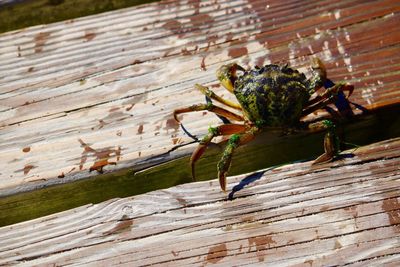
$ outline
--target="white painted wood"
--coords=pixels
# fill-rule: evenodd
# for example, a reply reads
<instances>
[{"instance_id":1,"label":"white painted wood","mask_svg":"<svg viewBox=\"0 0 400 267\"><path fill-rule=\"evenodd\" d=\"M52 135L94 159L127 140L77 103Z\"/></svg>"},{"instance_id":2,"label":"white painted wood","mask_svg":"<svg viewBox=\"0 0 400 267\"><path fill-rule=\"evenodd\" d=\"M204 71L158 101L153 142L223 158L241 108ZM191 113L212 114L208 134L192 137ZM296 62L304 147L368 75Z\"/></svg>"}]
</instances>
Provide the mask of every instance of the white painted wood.
<instances>
[{"instance_id":1,"label":"white painted wood","mask_svg":"<svg viewBox=\"0 0 400 267\"><path fill-rule=\"evenodd\" d=\"M309 162L291 164L263 171L261 178L235 193L233 200L227 200L227 195L221 192L217 180L182 185L137 196L121 199L114 199L95 205L89 205L26 222L0 228L0 265L35 266L58 265L113 266L117 265L136 266L158 265L167 266L202 266L212 264L227 266L237 265L312 266L352 265L356 266L375 265L396 266L400 260L400 153L400 138L356 149L354 157L318 166L313 165ZM228 178L228 190L250 175L246 174Z\"/></svg>"}]
</instances>

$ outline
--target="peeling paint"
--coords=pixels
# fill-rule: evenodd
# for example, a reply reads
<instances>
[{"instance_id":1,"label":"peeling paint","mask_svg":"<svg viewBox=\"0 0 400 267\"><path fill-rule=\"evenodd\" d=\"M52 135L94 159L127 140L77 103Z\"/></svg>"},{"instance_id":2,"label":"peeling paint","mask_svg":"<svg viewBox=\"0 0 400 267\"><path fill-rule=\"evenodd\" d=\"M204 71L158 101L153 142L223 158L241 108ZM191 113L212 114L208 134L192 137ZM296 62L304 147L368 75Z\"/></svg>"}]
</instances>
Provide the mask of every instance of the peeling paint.
<instances>
[{"instance_id":1,"label":"peeling paint","mask_svg":"<svg viewBox=\"0 0 400 267\"><path fill-rule=\"evenodd\" d=\"M120 234L121 233L126 232L131 230L133 223L134 220L132 219L128 219L130 220L125 220L119 221L117 225L116 225L111 229L105 232L104 235Z\"/></svg>"},{"instance_id":2,"label":"peeling paint","mask_svg":"<svg viewBox=\"0 0 400 267\"><path fill-rule=\"evenodd\" d=\"M89 157L93 157L95 158L95 162L93 164L89 169L90 172L95 170L101 173L103 172L103 168L108 165L116 165L118 160L120 160L121 154L121 148L119 145L117 149L110 148L108 147L100 149L94 149L83 141L82 139L78 139L79 143L80 143L84 150L82 153L81 158L79 165L79 169L83 171L83 166L86 162L88 158ZM112 157L116 157L116 161L110 161L111 156Z\"/></svg>"},{"instance_id":3,"label":"peeling paint","mask_svg":"<svg viewBox=\"0 0 400 267\"><path fill-rule=\"evenodd\" d=\"M253 246L255 245L256 247L256 252L259 262L261 262L265 260L265 256L263 251L267 248L266 247L267 245L269 249L272 244L276 244L276 242L269 236L256 236L258 237L254 237L248 238L249 246L249 248L248 252L251 252Z\"/></svg>"},{"instance_id":4,"label":"peeling paint","mask_svg":"<svg viewBox=\"0 0 400 267\"><path fill-rule=\"evenodd\" d=\"M51 34L50 32L41 32L37 34L36 34L34 38L35 46L34 51L36 52L34 53L39 53L43 51L43 48L45 44L46 43L48 38Z\"/></svg>"},{"instance_id":5,"label":"peeling paint","mask_svg":"<svg viewBox=\"0 0 400 267\"><path fill-rule=\"evenodd\" d=\"M27 165L25 165L23 171L25 176L26 175L30 172L31 169L36 168L36 166L29 164Z\"/></svg>"},{"instance_id":6,"label":"peeling paint","mask_svg":"<svg viewBox=\"0 0 400 267\"><path fill-rule=\"evenodd\" d=\"M396 198L392 198L390 199L386 199L384 200L382 205L382 209L387 213L390 224L396 229L396 232L400 233L400 203L398 199Z\"/></svg>"},{"instance_id":7,"label":"peeling paint","mask_svg":"<svg viewBox=\"0 0 400 267\"><path fill-rule=\"evenodd\" d=\"M85 30L85 32L84 39L85 37L86 41L90 41L92 40L96 37L96 33L90 30Z\"/></svg>"},{"instance_id":8,"label":"peeling paint","mask_svg":"<svg viewBox=\"0 0 400 267\"><path fill-rule=\"evenodd\" d=\"M228 56L230 56L232 58L236 58L241 57L248 54L248 49L245 47L233 47L228 50Z\"/></svg>"},{"instance_id":9,"label":"peeling paint","mask_svg":"<svg viewBox=\"0 0 400 267\"><path fill-rule=\"evenodd\" d=\"M137 130L137 134L142 134L144 130L144 127L142 123L141 126L140 124Z\"/></svg>"},{"instance_id":10,"label":"peeling paint","mask_svg":"<svg viewBox=\"0 0 400 267\"><path fill-rule=\"evenodd\" d=\"M218 245L217 245L210 248L207 255L206 260L207 262L215 264L216 263L220 261L225 257L227 256L227 248L225 243L222 244Z\"/></svg>"}]
</instances>

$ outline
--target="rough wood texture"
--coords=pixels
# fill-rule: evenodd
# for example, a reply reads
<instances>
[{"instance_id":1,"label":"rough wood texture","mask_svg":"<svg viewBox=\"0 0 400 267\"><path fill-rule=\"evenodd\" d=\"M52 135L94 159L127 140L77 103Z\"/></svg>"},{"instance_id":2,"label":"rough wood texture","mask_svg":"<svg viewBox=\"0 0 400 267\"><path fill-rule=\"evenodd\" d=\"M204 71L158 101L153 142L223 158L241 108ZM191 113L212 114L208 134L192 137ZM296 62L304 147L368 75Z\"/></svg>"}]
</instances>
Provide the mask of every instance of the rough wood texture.
<instances>
[{"instance_id":1,"label":"rough wood texture","mask_svg":"<svg viewBox=\"0 0 400 267\"><path fill-rule=\"evenodd\" d=\"M400 102L399 77L400 6L398 1L283 1L240 0L228 1L167 1L43 26L39 26L0 35L0 195L4 195L95 175L97 170L113 171L130 166L149 165L188 153L193 147L186 146L154 161L149 160L152 156L159 155L189 141L171 117L171 111L176 107L205 101L198 91L193 90L193 83L211 84L218 94L228 94L216 84L215 68L230 60L235 60L247 67L281 61L296 67L307 67L311 55L319 56L325 61L332 80L346 80L357 86L352 100L371 109ZM184 116L183 121L194 134L203 135L210 124L220 123L215 116L204 113Z\"/></svg>"},{"instance_id":2,"label":"rough wood texture","mask_svg":"<svg viewBox=\"0 0 400 267\"><path fill-rule=\"evenodd\" d=\"M253 182L235 194L233 200L227 200L227 196L221 192L216 180L183 185L124 199L115 199L95 205L89 205L31 221L0 228L0 265L19 264L23 266L79 265L92 266L113 266L118 265L135 266L160 265L180 266L217 264L228 266L238 265L321 266L345 265L360 266L399 266L400 260L400 137L343 153L347 158L315 167L310 162L298 163L261 171L257 173L228 178L228 189L253 177Z\"/></svg>"}]
</instances>

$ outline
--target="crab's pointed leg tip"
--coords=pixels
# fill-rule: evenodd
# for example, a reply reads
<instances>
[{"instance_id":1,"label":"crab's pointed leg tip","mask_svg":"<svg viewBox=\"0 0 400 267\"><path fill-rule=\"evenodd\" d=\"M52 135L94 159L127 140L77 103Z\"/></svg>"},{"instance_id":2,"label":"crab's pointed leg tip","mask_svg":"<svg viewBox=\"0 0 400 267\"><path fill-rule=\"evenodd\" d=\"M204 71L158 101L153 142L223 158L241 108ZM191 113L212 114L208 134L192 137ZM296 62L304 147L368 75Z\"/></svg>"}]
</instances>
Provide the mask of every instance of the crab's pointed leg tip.
<instances>
[{"instance_id":1,"label":"crab's pointed leg tip","mask_svg":"<svg viewBox=\"0 0 400 267\"><path fill-rule=\"evenodd\" d=\"M226 187L223 187L221 184L221 189L223 193L226 193Z\"/></svg>"},{"instance_id":2,"label":"crab's pointed leg tip","mask_svg":"<svg viewBox=\"0 0 400 267\"><path fill-rule=\"evenodd\" d=\"M316 159L312 163L311 165L316 165L329 162L333 157L326 153L323 154Z\"/></svg>"},{"instance_id":3,"label":"crab's pointed leg tip","mask_svg":"<svg viewBox=\"0 0 400 267\"><path fill-rule=\"evenodd\" d=\"M175 111L174 110L173 116L175 120L179 125L180 123L180 122L177 116L177 112Z\"/></svg>"},{"instance_id":4,"label":"crab's pointed leg tip","mask_svg":"<svg viewBox=\"0 0 400 267\"><path fill-rule=\"evenodd\" d=\"M219 178L219 181L221 189L225 194L226 192L226 178L224 173L220 173L218 174Z\"/></svg>"}]
</instances>

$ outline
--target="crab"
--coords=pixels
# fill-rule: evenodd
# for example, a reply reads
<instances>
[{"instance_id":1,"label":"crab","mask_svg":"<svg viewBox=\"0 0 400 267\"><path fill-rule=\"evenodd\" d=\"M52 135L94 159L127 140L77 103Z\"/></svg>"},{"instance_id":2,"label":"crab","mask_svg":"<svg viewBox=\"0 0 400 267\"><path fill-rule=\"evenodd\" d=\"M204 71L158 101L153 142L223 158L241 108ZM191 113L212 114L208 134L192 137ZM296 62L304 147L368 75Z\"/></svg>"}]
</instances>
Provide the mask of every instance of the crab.
<instances>
[{"instance_id":1,"label":"crab","mask_svg":"<svg viewBox=\"0 0 400 267\"><path fill-rule=\"evenodd\" d=\"M214 113L223 118L228 119L229 123L209 128L208 134L203 137L194 151L190 159L193 181L195 177L195 163L201 157L212 140L218 136L230 137L220 160L217 165L219 183L222 191L226 192L226 179L233 155L237 147L245 144L254 139L257 133L272 127L281 129L287 132L300 127L302 118L320 109L326 109L335 115L333 109L328 109L328 105L334 103L340 96L346 101L353 91L354 86L344 83L333 84L327 77L325 66L319 58L312 58L312 77L308 79L303 73L286 65L282 66L273 64L257 67L247 71L235 62L220 67L215 74L223 87L235 95L237 102L230 101L219 96L207 87L199 84L194 86L209 99L214 100L227 107L216 106L210 101L204 104L197 104L174 110L174 118L179 123L178 115L183 113L206 110ZM325 120L321 123L313 125L314 129L316 125L326 131L324 139L324 153L315 160L313 164L327 162L333 159L339 152L339 140L335 132L335 124L330 120ZM316 92L325 85L327 89L321 93ZM230 111L226 107L235 110L240 114ZM331 87L326 86L328 80L331 84Z\"/></svg>"}]
</instances>

